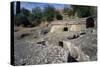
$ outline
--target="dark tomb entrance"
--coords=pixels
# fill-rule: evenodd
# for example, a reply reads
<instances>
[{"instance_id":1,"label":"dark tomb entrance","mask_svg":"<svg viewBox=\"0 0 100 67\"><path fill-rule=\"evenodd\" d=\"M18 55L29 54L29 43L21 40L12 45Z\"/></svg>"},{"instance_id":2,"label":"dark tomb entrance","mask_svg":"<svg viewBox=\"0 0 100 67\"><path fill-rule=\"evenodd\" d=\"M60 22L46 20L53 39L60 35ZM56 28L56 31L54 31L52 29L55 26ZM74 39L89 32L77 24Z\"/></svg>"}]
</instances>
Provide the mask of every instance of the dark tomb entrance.
<instances>
[{"instance_id":1,"label":"dark tomb entrance","mask_svg":"<svg viewBox=\"0 0 100 67\"><path fill-rule=\"evenodd\" d=\"M68 27L64 27L63 31L68 31Z\"/></svg>"},{"instance_id":2,"label":"dark tomb entrance","mask_svg":"<svg viewBox=\"0 0 100 67\"><path fill-rule=\"evenodd\" d=\"M94 19L91 17L90 17L86 19L86 28L93 28L94 26Z\"/></svg>"},{"instance_id":3,"label":"dark tomb entrance","mask_svg":"<svg viewBox=\"0 0 100 67\"><path fill-rule=\"evenodd\" d=\"M59 46L62 47L63 47L63 42L61 41L59 41Z\"/></svg>"}]
</instances>

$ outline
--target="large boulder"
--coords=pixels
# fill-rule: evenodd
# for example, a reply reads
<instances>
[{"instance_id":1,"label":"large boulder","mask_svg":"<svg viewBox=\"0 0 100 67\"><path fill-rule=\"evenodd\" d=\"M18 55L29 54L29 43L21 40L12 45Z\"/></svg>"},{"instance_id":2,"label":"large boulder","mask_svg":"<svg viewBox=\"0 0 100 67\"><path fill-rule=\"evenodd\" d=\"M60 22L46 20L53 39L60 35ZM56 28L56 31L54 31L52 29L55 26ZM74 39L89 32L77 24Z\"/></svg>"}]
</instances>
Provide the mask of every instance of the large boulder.
<instances>
[{"instance_id":1,"label":"large boulder","mask_svg":"<svg viewBox=\"0 0 100 67\"><path fill-rule=\"evenodd\" d=\"M97 34L92 33L88 33L84 35L79 37L79 38L71 40L71 42L75 44L75 46L78 46L76 47L80 46L80 48L84 53L85 54L89 56L90 57L90 61L96 61L97 59Z\"/></svg>"},{"instance_id":2,"label":"large boulder","mask_svg":"<svg viewBox=\"0 0 100 67\"><path fill-rule=\"evenodd\" d=\"M68 50L70 55L71 56L77 60L78 61L89 61L89 56L85 54L84 53L80 48L81 47L76 46L69 41L63 41L64 47L64 48Z\"/></svg>"}]
</instances>

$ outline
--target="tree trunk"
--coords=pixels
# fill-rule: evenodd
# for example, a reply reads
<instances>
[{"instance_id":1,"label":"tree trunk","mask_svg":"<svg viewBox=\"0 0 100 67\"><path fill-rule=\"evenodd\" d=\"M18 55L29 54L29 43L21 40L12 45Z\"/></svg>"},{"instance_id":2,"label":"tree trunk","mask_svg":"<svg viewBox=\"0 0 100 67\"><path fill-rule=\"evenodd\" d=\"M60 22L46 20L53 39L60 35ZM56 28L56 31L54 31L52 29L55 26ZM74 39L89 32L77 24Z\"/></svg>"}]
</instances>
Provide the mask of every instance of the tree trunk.
<instances>
[{"instance_id":1,"label":"tree trunk","mask_svg":"<svg viewBox=\"0 0 100 67\"><path fill-rule=\"evenodd\" d=\"M17 1L16 4L16 16L19 12L20 14L20 1Z\"/></svg>"}]
</instances>

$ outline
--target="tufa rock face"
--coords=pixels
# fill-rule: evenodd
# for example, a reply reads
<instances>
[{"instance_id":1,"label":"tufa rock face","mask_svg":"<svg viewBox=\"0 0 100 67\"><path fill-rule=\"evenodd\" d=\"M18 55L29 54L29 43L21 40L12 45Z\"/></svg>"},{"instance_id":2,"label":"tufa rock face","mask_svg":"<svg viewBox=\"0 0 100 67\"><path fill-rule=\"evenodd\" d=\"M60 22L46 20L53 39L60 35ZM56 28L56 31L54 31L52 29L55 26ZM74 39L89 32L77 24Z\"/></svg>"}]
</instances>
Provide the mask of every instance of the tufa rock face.
<instances>
[{"instance_id":1,"label":"tufa rock face","mask_svg":"<svg viewBox=\"0 0 100 67\"><path fill-rule=\"evenodd\" d=\"M68 41L63 41L64 47L64 48L68 50L71 56L75 58L78 58L78 53L77 48L74 46L75 45Z\"/></svg>"},{"instance_id":2,"label":"tufa rock face","mask_svg":"<svg viewBox=\"0 0 100 67\"><path fill-rule=\"evenodd\" d=\"M89 56L85 54L84 53L80 48L80 47L75 46L75 45L68 41L63 41L64 45L64 48L68 50L70 55L71 56L77 60L78 61L89 61Z\"/></svg>"}]
</instances>

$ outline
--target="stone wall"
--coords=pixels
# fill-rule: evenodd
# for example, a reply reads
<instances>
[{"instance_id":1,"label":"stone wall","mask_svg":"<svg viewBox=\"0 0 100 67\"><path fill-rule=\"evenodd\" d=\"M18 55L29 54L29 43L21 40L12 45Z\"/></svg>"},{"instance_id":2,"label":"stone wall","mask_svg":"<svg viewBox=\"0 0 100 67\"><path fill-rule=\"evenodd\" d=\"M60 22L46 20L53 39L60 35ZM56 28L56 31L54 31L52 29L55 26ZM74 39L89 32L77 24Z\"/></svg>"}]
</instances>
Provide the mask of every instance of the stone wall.
<instances>
[{"instance_id":1,"label":"stone wall","mask_svg":"<svg viewBox=\"0 0 100 67\"><path fill-rule=\"evenodd\" d=\"M51 28L50 32L64 32L64 28L68 28L68 31L78 31L85 30L86 29L86 25L84 24L73 24L71 25L53 25Z\"/></svg>"},{"instance_id":2,"label":"stone wall","mask_svg":"<svg viewBox=\"0 0 100 67\"><path fill-rule=\"evenodd\" d=\"M67 27L64 25L55 25L53 26L52 26L50 31L51 33L54 32L62 32L64 27Z\"/></svg>"},{"instance_id":3,"label":"stone wall","mask_svg":"<svg viewBox=\"0 0 100 67\"><path fill-rule=\"evenodd\" d=\"M73 24L70 29L70 31L78 31L85 30L86 29L86 25L84 24L75 25Z\"/></svg>"}]
</instances>

